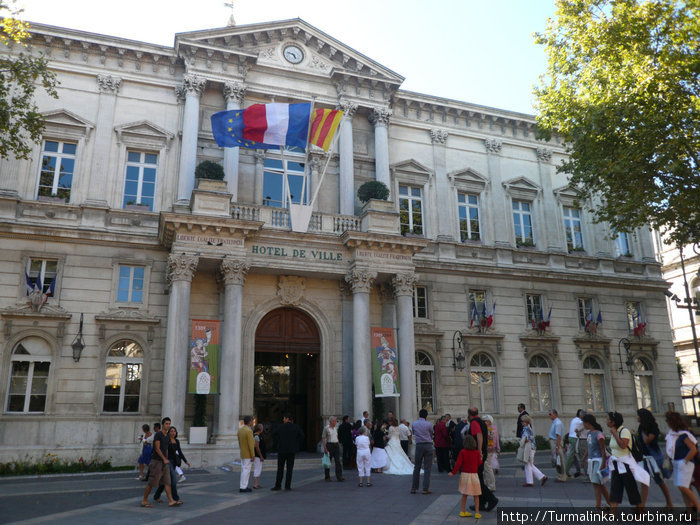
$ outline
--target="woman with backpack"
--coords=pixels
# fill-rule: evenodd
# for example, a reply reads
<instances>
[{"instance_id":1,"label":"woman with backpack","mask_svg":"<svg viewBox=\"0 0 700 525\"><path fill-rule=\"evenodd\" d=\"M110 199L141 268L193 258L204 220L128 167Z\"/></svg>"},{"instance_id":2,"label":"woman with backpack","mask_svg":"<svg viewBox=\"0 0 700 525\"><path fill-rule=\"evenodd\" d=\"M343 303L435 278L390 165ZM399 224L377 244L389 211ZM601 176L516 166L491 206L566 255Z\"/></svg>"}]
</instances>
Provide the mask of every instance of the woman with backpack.
<instances>
[{"instance_id":1,"label":"woman with backpack","mask_svg":"<svg viewBox=\"0 0 700 525\"><path fill-rule=\"evenodd\" d=\"M669 508L673 507L669 489L665 483L662 468L664 456L658 444L658 438L660 434L659 428L652 413L646 409L640 409L636 411L639 424L637 433L643 454L643 460L642 464L647 472L653 477L656 483L662 491L666 500L666 507ZM646 504L649 488L648 486L642 485L641 495L642 501L642 506Z\"/></svg>"},{"instance_id":2,"label":"woman with backpack","mask_svg":"<svg viewBox=\"0 0 700 525\"><path fill-rule=\"evenodd\" d=\"M605 444L605 438L600 425L592 414L585 414L582 418L584 428L588 431L587 438L587 451L585 455L587 458L587 471L591 482L593 486L595 495L596 509L603 510L601 506L601 500L603 496L610 507L610 495L604 483L606 477L607 470L606 466L607 462Z\"/></svg>"},{"instance_id":3,"label":"woman with backpack","mask_svg":"<svg viewBox=\"0 0 700 525\"><path fill-rule=\"evenodd\" d=\"M611 452L611 481L610 496L611 508L614 513L617 507L622 501L623 489L627 492L627 496L630 504L635 506L639 509L643 508L642 501L636 484L637 480L648 486L649 482L649 474L639 466L632 455L631 449L632 435L629 429L623 427L623 416L617 412L608 412L607 425L611 432L609 445Z\"/></svg>"},{"instance_id":4,"label":"woman with backpack","mask_svg":"<svg viewBox=\"0 0 700 525\"><path fill-rule=\"evenodd\" d=\"M700 504L690 486L695 465L695 458L697 454L697 438L689 431L686 423L678 412L668 411L665 416L670 430L666 436L666 451L673 464L673 477L674 485L679 489L687 508L694 508L696 513L700 513Z\"/></svg>"}]
</instances>

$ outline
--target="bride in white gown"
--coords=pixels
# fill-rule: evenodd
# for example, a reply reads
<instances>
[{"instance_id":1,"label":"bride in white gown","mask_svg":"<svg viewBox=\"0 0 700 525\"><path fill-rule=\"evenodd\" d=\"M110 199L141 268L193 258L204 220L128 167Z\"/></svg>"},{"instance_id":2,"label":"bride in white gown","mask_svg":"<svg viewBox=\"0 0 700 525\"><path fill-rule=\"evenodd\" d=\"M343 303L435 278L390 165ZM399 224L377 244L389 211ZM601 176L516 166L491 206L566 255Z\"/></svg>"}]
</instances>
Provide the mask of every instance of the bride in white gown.
<instances>
[{"instance_id":1,"label":"bride in white gown","mask_svg":"<svg viewBox=\"0 0 700 525\"><path fill-rule=\"evenodd\" d=\"M387 457L387 462L384 471L385 474L405 475L412 475L414 468L413 464L402 448L400 442L398 422L392 418L388 431L389 440L385 446L385 450Z\"/></svg>"}]
</instances>

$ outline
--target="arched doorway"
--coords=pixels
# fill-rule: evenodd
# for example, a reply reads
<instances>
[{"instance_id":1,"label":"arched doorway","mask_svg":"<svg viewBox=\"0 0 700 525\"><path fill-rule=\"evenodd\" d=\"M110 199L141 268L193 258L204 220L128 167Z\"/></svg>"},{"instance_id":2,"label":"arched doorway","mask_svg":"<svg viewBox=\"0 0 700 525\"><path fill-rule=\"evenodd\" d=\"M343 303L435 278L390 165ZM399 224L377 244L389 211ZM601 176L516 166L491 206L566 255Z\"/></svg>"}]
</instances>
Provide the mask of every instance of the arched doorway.
<instances>
[{"instance_id":1,"label":"arched doorway","mask_svg":"<svg viewBox=\"0 0 700 525\"><path fill-rule=\"evenodd\" d=\"M320 340L318 329L312 318L302 311L292 308L279 308L268 313L261 321L256 329L255 350L254 410L259 422L263 423L265 429L264 436L269 449L274 450L274 444L271 439L271 433L276 425L281 424L283 414L290 411L296 423L300 425L306 436L305 447L308 451L315 451L316 444L320 438L321 425L320 416L320 390L319 367Z\"/></svg>"}]
</instances>

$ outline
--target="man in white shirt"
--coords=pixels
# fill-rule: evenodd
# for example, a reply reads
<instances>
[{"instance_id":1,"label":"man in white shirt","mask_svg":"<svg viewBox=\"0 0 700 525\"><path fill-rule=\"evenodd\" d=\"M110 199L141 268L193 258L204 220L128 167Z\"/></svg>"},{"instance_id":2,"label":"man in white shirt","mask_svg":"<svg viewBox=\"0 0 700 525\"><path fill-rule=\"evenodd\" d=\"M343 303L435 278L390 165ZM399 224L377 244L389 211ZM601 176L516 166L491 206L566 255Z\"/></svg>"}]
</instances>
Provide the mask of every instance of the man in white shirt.
<instances>
[{"instance_id":1,"label":"man in white shirt","mask_svg":"<svg viewBox=\"0 0 700 525\"><path fill-rule=\"evenodd\" d=\"M569 471L573 463L576 469L574 477L578 478L581 474L581 469L579 453L579 440L584 429L583 422L581 418L584 413L583 409L579 409L575 418L573 418L571 422L568 436L569 450L566 459L565 469L567 476L570 476Z\"/></svg>"},{"instance_id":2,"label":"man in white shirt","mask_svg":"<svg viewBox=\"0 0 700 525\"><path fill-rule=\"evenodd\" d=\"M412 434L407 422L404 418L401 418L399 426L399 431L400 443L403 450L408 456L408 449L410 442Z\"/></svg>"},{"instance_id":3,"label":"man in white shirt","mask_svg":"<svg viewBox=\"0 0 700 525\"><path fill-rule=\"evenodd\" d=\"M335 470L337 481L344 481L342 467L340 460L338 430L336 426L337 420L336 416L330 416L329 425L324 428L322 435L322 441L324 450L335 463ZM330 469L325 469L325 481L331 481L330 474Z\"/></svg>"}]
</instances>

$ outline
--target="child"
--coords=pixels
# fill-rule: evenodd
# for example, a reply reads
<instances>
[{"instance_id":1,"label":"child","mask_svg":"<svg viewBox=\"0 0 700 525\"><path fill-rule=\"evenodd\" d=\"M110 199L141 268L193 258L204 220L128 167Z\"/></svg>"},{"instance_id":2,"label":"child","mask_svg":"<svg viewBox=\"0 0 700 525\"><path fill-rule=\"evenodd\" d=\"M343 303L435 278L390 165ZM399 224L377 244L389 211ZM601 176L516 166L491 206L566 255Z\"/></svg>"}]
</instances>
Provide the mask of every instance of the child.
<instances>
[{"instance_id":1,"label":"child","mask_svg":"<svg viewBox=\"0 0 700 525\"><path fill-rule=\"evenodd\" d=\"M481 492L478 475L478 468L482 461L481 453L477 449L477 443L473 436L466 434L463 444L463 448L460 452L453 470L447 476L452 476L460 470L459 491L462 495L460 517L471 517L472 513L466 511L466 506L468 495L472 495L474 497L476 513L474 517L478 519L482 517L478 512L479 506L479 496Z\"/></svg>"},{"instance_id":2,"label":"child","mask_svg":"<svg viewBox=\"0 0 700 525\"><path fill-rule=\"evenodd\" d=\"M258 481L262 471L262 463L266 456L266 447L265 442L262 438L261 435L263 431L263 424L257 424L254 428L254 445L255 449L254 451L255 455L254 460L254 489L259 489L263 488Z\"/></svg>"},{"instance_id":3,"label":"child","mask_svg":"<svg viewBox=\"0 0 700 525\"><path fill-rule=\"evenodd\" d=\"M370 479L370 471L371 473L370 462L371 455L370 452L370 440L367 434L368 432L366 427L363 426L358 429L358 435L355 440L355 444L357 449L357 465L359 476L359 486L363 487L363 476L366 477L366 484L368 487L372 486Z\"/></svg>"},{"instance_id":4,"label":"child","mask_svg":"<svg viewBox=\"0 0 700 525\"><path fill-rule=\"evenodd\" d=\"M140 454L138 459L139 471L139 475L138 479L143 482L144 478L144 465L149 465L152 452L153 440L153 435L150 431L150 428L148 424L144 424L142 427L143 434L139 436L140 450Z\"/></svg>"}]
</instances>

